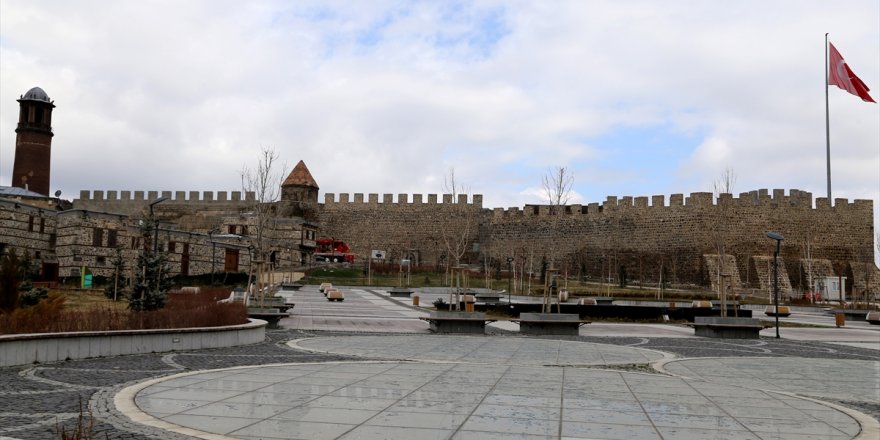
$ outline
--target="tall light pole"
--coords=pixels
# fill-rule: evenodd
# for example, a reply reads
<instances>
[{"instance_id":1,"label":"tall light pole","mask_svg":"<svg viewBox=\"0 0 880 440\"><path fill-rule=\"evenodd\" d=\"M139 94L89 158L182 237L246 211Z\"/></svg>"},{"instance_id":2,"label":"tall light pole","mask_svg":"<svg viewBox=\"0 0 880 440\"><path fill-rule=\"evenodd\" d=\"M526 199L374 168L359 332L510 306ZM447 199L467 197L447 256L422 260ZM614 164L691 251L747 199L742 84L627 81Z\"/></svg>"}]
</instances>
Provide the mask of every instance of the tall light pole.
<instances>
[{"instance_id":1,"label":"tall light pole","mask_svg":"<svg viewBox=\"0 0 880 440\"><path fill-rule=\"evenodd\" d=\"M169 199L168 197L162 196L149 203L150 215L151 220L154 224L154 239L153 248L154 256L158 251L158 222L155 220L153 207L157 204L161 203Z\"/></svg>"},{"instance_id":2,"label":"tall light pole","mask_svg":"<svg viewBox=\"0 0 880 440\"><path fill-rule=\"evenodd\" d=\"M774 255L774 309L776 332L776 338L780 339L779 328L779 314L778 291L778 254L779 256L781 241L785 240L781 234L771 231L767 233L767 237L776 240L776 249Z\"/></svg>"},{"instance_id":3,"label":"tall light pole","mask_svg":"<svg viewBox=\"0 0 880 440\"><path fill-rule=\"evenodd\" d=\"M216 244L213 239L213 235L219 233L219 229L215 228L208 232L209 236L209 240L211 241L212 250L211 269L211 284L214 285L215 263L215 250Z\"/></svg>"},{"instance_id":4,"label":"tall light pole","mask_svg":"<svg viewBox=\"0 0 880 440\"><path fill-rule=\"evenodd\" d=\"M512 285L512 263L515 259L513 257L509 257L507 258L508 266L508 299L509 305L513 306L512 305L511 299Z\"/></svg>"}]
</instances>

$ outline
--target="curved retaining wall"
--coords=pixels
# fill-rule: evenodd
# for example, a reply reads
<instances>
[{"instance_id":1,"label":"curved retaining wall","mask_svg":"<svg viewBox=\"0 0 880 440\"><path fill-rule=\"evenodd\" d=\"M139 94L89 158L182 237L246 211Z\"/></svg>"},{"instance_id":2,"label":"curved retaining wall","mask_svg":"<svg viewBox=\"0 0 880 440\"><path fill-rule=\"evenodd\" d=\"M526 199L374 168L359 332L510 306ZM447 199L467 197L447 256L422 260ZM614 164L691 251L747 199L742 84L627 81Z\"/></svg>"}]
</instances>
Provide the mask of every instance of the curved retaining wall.
<instances>
[{"instance_id":1,"label":"curved retaining wall","mask_svg":"<svg viewBox=\"0 0 880 440\"><path fill-rule=\"evenodd\" d=\"M151 330L139 330L30 334L0 336L0 367L13 366L98 357L229 347L262 342L265 338L266 321L251 318L249 323L233 326Z\"/></svg>"}]
</instances>

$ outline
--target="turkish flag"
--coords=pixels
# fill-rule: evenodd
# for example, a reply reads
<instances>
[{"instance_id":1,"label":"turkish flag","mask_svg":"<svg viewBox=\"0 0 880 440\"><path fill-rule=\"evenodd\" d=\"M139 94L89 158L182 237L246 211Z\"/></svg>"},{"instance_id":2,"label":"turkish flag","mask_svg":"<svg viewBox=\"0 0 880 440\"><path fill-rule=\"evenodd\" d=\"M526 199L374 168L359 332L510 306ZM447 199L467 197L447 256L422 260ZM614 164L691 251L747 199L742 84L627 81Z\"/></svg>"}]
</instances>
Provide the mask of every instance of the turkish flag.
<instances>
[{"instance_id":1,"label":"turkish flag","mask_svg":"<svg viewBox=\"0 0 880 440\"><path fill-rule=\"evenodd\" d=\"M869 89L865 84L849 67L835 47L829 41L829 68L828 85L835 85L844 90L852 94L860 97L863 101L868 102L876 103L868 93Z\"/></svg>"}]
</instances>

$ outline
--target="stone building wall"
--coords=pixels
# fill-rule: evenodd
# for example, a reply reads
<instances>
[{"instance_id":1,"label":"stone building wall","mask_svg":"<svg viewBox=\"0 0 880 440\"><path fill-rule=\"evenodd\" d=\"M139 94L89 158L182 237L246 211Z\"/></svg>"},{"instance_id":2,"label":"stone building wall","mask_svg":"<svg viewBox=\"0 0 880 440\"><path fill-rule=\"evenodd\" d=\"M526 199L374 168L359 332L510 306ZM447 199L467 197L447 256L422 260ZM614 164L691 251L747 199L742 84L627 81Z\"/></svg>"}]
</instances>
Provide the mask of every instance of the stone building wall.
<instances>
[{"instance_id":1,"label":"stone building wall","mask_svg":"<svg viewBox=\"0 0 880 440\"><path fill-rule=\"evenodd\" d=\"M56 240L56 210L42 207L23 202L7 200L0 200L0 255L15 249L17 257L23 257L26 253L36 265L43 262L52 263L57 261L55 254L54 244Z\"/></svg>"}]
</instances>

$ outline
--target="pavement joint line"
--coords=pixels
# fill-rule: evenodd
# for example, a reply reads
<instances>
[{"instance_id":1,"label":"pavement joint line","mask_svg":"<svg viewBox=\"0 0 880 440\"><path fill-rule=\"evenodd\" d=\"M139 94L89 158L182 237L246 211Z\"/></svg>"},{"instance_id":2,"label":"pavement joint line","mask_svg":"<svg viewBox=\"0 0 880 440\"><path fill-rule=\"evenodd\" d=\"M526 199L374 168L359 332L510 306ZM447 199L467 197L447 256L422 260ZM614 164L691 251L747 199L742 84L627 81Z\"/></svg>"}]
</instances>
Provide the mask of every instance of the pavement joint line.
<instances>
[{"instance_id":1,"label":"pavement joint line","mask_svg":"<svg viewBox=\"0 0 880 440\"><path fill-rule=\"evenodd\" d=\"M745 388L768 393L773 393L808 401L832 408L842 412L853 418L862 428L862 432L852 440L875 440L880 437L880 421L864 413L847 407L823 400L805 396L788 391L753 388L744 385ZM698 381L706 383L716 383L711 380L703 378L695 378L675 373L670 371L664 367L668 364L674 362L693 360L707 360L718 359L723 360L729 358L719 357L690 357L692 358L663 359L652 364L652 368L662 373L679 378L685 381ZM767 359L762 357L738 357L735 359ZM788 359L794 359L791 357L785 357Z\"/></svg>"},{"instance_id":2,"label":"pavement joint line","mask_svg":"<svg viewBox=\"0 0 880 440\"><path fill-rule=\"evenodd\" d=\"M860 425L861 429L860 433L851 440L875 440L880 437L880 421L861 412L838 404L796 394L791 392L770 390L761 390L768 393L778 394L807 401L826 406L844 413L853 418Z\"/></svg>"},{"instance_id":3,"label":"pavement joint line","mask_svg":"<svg viewBox=\"0 0 880 440\"><path fill-rule=\"evenodd\" d=\"M627 382L625 375L620 372L616 372L626 387L629 392L638 404L640 408L645 415L649 415L648 411L644 406L643 402L639 398L633 391L631 386L629 382ZM658 427L653 419L649 416L647 418L651 426L656 434L661 438L663 437Z\"/></svg>"},{"instance_id":4,"label":"pavement joint line","mask_svg":"<svg viewBox=\"0 0 880 440\"><path fill-rule=\"evenodd\" d=\"M461 429L467 421L473 416L476 411L485 401L488 396L496 389L498 384L511 369L512 365L506 365L503 374L499 374L498 378L490 389L483 396L480 400L478 404L469 412L462 422L450 436L450 438L455 436ZM561 406L560 408L560 419L561 417Z\"/></svg>"}]
</instances>

